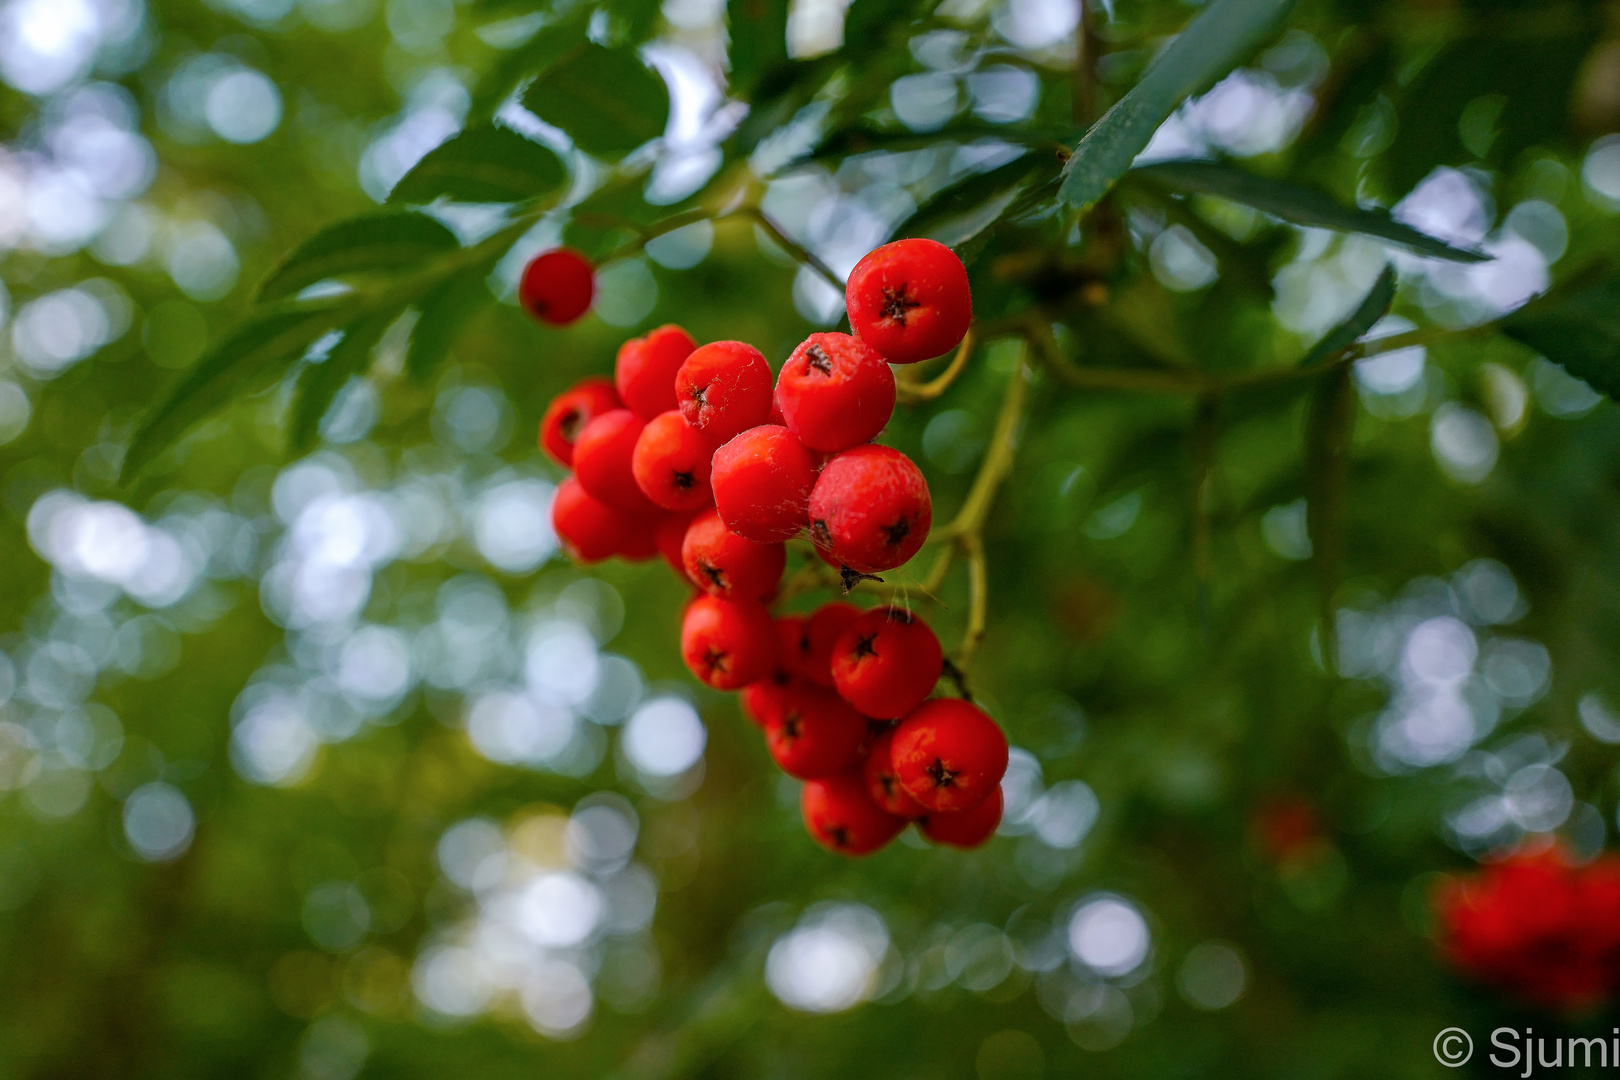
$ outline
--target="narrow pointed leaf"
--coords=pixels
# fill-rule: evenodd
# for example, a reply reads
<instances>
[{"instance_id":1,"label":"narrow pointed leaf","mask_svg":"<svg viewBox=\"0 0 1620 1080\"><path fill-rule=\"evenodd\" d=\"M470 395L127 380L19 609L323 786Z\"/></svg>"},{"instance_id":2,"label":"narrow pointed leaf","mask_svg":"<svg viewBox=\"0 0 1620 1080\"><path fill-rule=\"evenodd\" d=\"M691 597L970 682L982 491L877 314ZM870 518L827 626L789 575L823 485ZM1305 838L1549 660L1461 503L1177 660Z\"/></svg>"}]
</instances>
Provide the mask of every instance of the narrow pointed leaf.
<instances>
[{"instance_id":1,"label":"narrow pointed leaf","mask_svg":"<svg viewBox=\"0 0 1620 1080\"><path fill-rule=\"evenodd\" d=\"M1328 331L1300 360L1299 366L1306 367L1322 362L1348 348L1371 329L1388 311L1395 297L1397 282L1394 268L1387 264L1357 308L1348 318Z\"/></svg>"},{"instance_id":2,"label":"narrow pointed leaf","mask_svg":"<svg viewBox=\"0 0 1620 1080\"><path fill-rule=\"evenodd\" d=\"M1555 292L1528 304L1503 320L1502 331L1507 336L1531 348L1612 399L1620 401L1620 277L1611 277L1579 287L1567 293Z\"/></svg>"},{"instance_id":3,"label":"narrow pointed leaf","mask_svg":"<svg viewBox=\"0 0 1620 1080\"><path fill-rule=\"evenodd\" d=\"M428 153L397 183L387 199L391 203L427 203L441 197L462 203L509 203L548 195L560 189L569 177L567 168L552 150L505 127L489 125L466 129Z\"/></svg>"},{"instance_id":4,"label":"narrow pointed leaf","mask_svg":"<svg viewBox=\"0 0 1620 1080\"><path fill-rule=\"evenodd\" d=\"M1259 176L1223 162L1177 159L1133 168L1130 174L1177 192L1210 195L1238 202L1293 224L1361 234L1394 243L1425 256L1471 263L1489 260L1489 256L1477 250L1454 246L1394 219L1387 210L1346 206L1317 189L1279 179Z\"/></svg>"},{"instance_id":5,"label":"narrow pointed leaf","mask_svg":"<svg viewBox=\"0 0 1620 1080\"><path fill-rule=\"evenodd\" d=\"M1003 218L1012 204L1029 188L1056 174L1057 166L1046 157L1035 163L1026 155L994 169L969 176L946 188L927 201L899 228L900 235L926 237L953 247L966 243Z\"/></svg>"},{"instance_id":6,"label":"narrow pointed leaf","mask_svg":"<svg viewBox=\"0 0 1620 1080\"><path fill-rule=\"evenodd\" d=\"M459 247L455 234L435 219L414 211L385 211L341 221L318 232L293 249L266 276L256 290L260 301L281 300L316 282L358 274L397 274L419 268L420 264Z\"/></svg>"},{"instance_id":7,"label":"narrow pointed leaf","mask_svg":"<svg viewBox=\"0 0 1620 1080\"><path fill-rule=\"evenodd\" d=\"M321 422L339 393L351 377L363 373L369 364L374 347L399 313L391 311L365 318L345 328L343 337L322 362L309 365L299 380L288 430L289 452L301 455L317 442Z\"/></svg>"},{"instance_id":8,"label":"narrow pointed leaf","mask_svg":"<svg viewBox=\"0 0 1620 1080\"><path fill-rule=\"evenodd\" d=\"M1247 58L1277 26L1292 5L1292 0L1212 0L1153 61L1141 80L1100 119L1080 141L1068 163L1058 197L1068 205L1081 209L1098 201L1129 168L1136 157L1148 145L1157 129L1185 99L1209 88Z\"/></svg>"},{"instance_id":9,"label":"narrow pointed leaf","mask_svg":"<svg viewBox=\"0 0 1620 1080\"><path fill-rule=\"evenodd\" d=\"M454 343L473 316L493 301L482 274L474 272L457 276L430 294L421 306L421 314L414 327L406 353L405 368L410 376L421 382L431 377L443 363Z\"/></svg>"},{"instance_id":10,"label":"narrow pointed leaf","mask_svg":"<svg viewBox=\"0 0 1620 1080\"><path fill-rule=\"evenodd\" d=\"M568 133L579 148L596 157L617 158L663 134L669 114L669 95L663 80L645 66L633 51L586 44L541 74L524 92L523 105L542 119Z\"/></svg>"},{"instance_id":11,"label":"narrow pointed leaf","mask_svg":"<svg viewBox=\"0 0 1620 1080\"><path fill-rule=\"evenodd\" d=\"M564 17L541 27L526 41L502 53L479 79L472 92L468 118L470 123L488 123L510 96L526 81L537 76L575 48L586 33L589 21L595 10L591 5L581 4Z\"/></svg>"},{"instance_id":12,"label":"narrow pointed leaf","mask_svg":"<svg viewBox=\"0 0 1620 1080\"><path fill-rule=\"evenodd\" d=\"M131 443L122 465L122 478L127 481L182 437L191 427L244 391L259 386L289 365L325 333L344 322L342 305L329 303L274 308L243 321L187 372L141 425Z\"/></svg>"}]
</instances>

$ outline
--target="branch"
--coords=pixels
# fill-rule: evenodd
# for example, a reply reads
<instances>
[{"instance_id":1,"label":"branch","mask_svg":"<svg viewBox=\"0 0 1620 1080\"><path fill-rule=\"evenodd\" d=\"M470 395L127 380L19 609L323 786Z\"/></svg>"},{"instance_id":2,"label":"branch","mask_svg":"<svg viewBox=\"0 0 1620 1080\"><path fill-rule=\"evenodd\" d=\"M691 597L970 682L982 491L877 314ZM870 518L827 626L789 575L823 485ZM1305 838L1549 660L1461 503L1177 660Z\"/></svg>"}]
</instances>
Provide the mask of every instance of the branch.
<instances>
[{"instance_id":1,"label":"branch","mask_svg":"<svg viewBox=\"0 0 1620 1080\"><path fill-rule=\"evenodd\" d=\"M757 206L748 206L739 209L734 213L749 217L768 233L772 239L800 261L818 273L830 284L841 292L845 289L845 280L811 251L792 239L784 232Z\"/></svg>"},{"instance_id":2,"label":"branch","mask_svg":"<svg viewBox=\"0 0 1620 1080\"><path fill-rule=\"evenodd\" d=\"M965 368L975 344L973 331L970 327L964 336L951 362L941 374L926 383L914 383L897 379L897 400L904 404L915 404L936 399L943 395Z\"/></svg>"}]
</instances>

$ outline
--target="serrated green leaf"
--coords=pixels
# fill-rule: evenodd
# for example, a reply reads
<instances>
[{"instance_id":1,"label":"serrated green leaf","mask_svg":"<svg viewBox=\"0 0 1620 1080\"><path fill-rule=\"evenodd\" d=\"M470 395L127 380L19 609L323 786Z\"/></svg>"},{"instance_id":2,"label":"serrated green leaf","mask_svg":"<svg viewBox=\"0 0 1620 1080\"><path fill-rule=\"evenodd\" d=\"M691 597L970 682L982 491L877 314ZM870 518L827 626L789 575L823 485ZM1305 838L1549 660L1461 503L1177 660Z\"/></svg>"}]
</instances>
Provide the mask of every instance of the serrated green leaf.
<instances>
[{"instance_id":1,"label":"serrated green leaf","mask_svg":"<svg viewBox=\"0 0 1620 1080\"><path fill-rule=\"evenodd\" d=\"M416 381L427 381L443 363L454 343L473 316L494 301L480 271L473 271L453 278L428 295L421 305L419 317L412 331L405 358L405 370Z\"/></svg>"},{"instance_id":2,"label":"serrated green leaf","mask_svg":"<svg viewBox=\"0 0 1620 1080\"><path fill-rule=\"evenodd\" d=\"M487 125L466 129L428 153L397 184L387 199L391 203L427 203L442 197L463 203L510 203L551 194L561 188L568 177L568 169L552 150L505 127Z\"/></svg>"},{"instance_id":3,"label":"serrated green leaf","mask_svg":"<svg viewBox=\"0 0 1620 1080\"><path fill-rule=\"evenodd\" d=\"M1292 0L1211 0L1151 64L1140 81L1099 120L1080 141L1067 164L1058 197L1070 206L1085 208L1104 196L1150 141L1159 127L1185 99L1208 88L1238 65L1275 29L1292 5Z\"/></svg>"},{"instance_id":4,"label":"serrated green leaf","mask_svg":"<svg viewBox=\"0 0 1620 1080\"><path fill-rule=\"evenodd\" d=\"M1397 279L1393 266L1386 264L1371 288L1351 315L1326 333L1299 361L1299 366L1306 367L1319 363L1348 348L1368 331L1388 312L1396 295Z\"/></svg>"},{"instance_id":5,"label":"serrated green leaf","mask_svg":"<svg viewBox=\"0 0 1620 1080\"><path fill-rule=\"evenodd\" d=\"M320 424L333 402L351 377L363 373L369 364L373 349L398 314L396 310L365 318L345 328L342 338L321 363L309 365L299 378L288 428L289 451L294 454L304 453L317 442Z\"/></svg>"},{"instance_id":6,"label":"serrated green leaf","mask_svg":"<svg viewBox=\"0 0 1620 1080\"><path fill-rule=\"evenodd\" d=\"M542 26L525 42L501 54L479 79L472 91L468 122L488 123L512 93L528 80L538 75L578 46L585 34L594 8L583 3L561 19Z\"/></svg>"},{"instance_id":7,"label":"serrated green leaf","mask_svg":"<svg viewBox=\"0 0 1620 1080\"><path fill-rule=\"evenodd\" d=\"M420 263L460 247L454 234L436 219L413 211L384 211L342 221L325 228L294 248L269 272L257 288L256 296L261 302L281 299L317 282L360 273L396 274L417 268Z\"/></svg>"},{"instance_id":8,"label":"serrated green leaf","mask_svg":"<svg viewBox=\"0 0 1620 1080\"><path fill-rule=\"evenodd\" d=\"M1227 163L1198 160L1180 160L1160 162L1131 169L1131 176L1147 180L1169 190L1215 196L1245 205L1294 224L1361 234L1394 243L1425 256L1463 262L1484 262L1490 257L1476 250L1456 247L1395 220L1385 209L1345 206L1319 190L1288 181L1259 176Z\"/></svg>"},{"instance_id":9,"label":"serrated green leaf","mask_svg":"<svg viewBox=\"0 0 1620 1080\"><path fill-rule=\"evenodd\" d=\"M730 42L728 52L729 66L728 84L732 95L745 98L767 72L788 62L786 37L789 5L786 0L727 0L727 26Z\"/></svg>"},{"instance_id":10,"label":"serrated green leaf","mask_svg":"<svg viewBox=\"0 0 1620 1080\"><path fill-rule=\"evenodd\" d=\"M1608 277L1564 293L1556 292L1530 302L1502 321L1502 333L1527 346L1611 398L1620 402L1620 277Z\"/></svg>"},{"instance_id":11,"label":"serrated green leaf","mask_svg":"<svg viewBox=\"0 0 1620 1080\"><path fill-rule=\"evenodd\" d=\"M523 94L523 105L547 122L569 134L579 148L596 157L617 158L663 134L669 114L669 95L663 80L645 66L631 49L608 49L592 43L583 46L542 73Z\"/></svg>"},{"instance_id":12,"label":"serrated green leaf","mask_svg":"<svg viewBox=\"0 0 1620 1080\"><path fill-rule=\"evenodd\" d=\"M142 423L126 453L120 474L124 482L136 475L158 455L175 443L193 426L246 387L254 387L279 373L326 333L344 321L345 305L339 300L320 303L290 305L269 309L243 321L186 373Z\"/></svg>"}]
</instances>

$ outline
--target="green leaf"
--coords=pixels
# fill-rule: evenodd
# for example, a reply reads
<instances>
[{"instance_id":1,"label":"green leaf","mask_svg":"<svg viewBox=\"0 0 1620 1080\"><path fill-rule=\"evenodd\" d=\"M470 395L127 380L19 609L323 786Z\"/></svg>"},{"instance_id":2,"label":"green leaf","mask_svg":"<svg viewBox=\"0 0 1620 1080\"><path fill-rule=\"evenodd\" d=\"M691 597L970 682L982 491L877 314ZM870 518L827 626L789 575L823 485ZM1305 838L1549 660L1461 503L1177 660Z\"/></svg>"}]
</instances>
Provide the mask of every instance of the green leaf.
<instances>
[{"instance_id":1,"label":"green leaf","mask_svg":"<svg viewBox=\"0 0 1620 1080\"><path fill-rule=\"evenodd\" d=\"M384 211L341 221L324 229L299 244L270 271L257 287L256 298L261 301L278 300L317 282L359 273L399 274L418 268L419 264L460 247L454 234L436 219L413 211Z\"/></svg>"},{"instance_id":2,"label":"green leaf","mask_svg":"<svg viewBox=\"0 0 1620 1080\"><path fill-rule=\"evenodd\" d=\"M1058 166L1054 160L1031 161L1027 154L987 172L971 175L944 189L924 203L899 229L901 236L924 237L955 247L965 244L1005 217L1009 209L1025 191L1056 174Z\"/></svg>"},{"instance_id":3,"label":"green leaf","mask_svg":"<svg viewBox=\"0 0 1620 1080\"><path fill-rule=\"evenodd\" d=\"M728 53L730 67L728 82L732 95L745 98L766 73L789 62L786 39L789 3L785 0L727 0L727 25L730 42Z\"/></svg>"},{"instance_id":4,"label":"green leaf","mask_svg":"<svg viewBox=\"0 0 1620 1080\"><path fill-rule=\"evenodd\" d=\"M1353 437L1356 397L1350 364L1337 366L1326 374L1313 395L1306 428L1307 529L1317 584L1324 653L1329 656L1336 655L1333 636L1335 615L1333 603L1342 568L1345 496L1348 476L1350 446Z\"/></svg>"},{"instance_id":5,"label":"green leaf","mask_svg":"<svg viewBox=\"0 0 1620 1080\"><path fill-rule=\"evenodd\" d=\"M143 422L128 448L120 474L124 481L134 477L158 455L175 443L194 425L233 398L275 376L327 332L342 323L346 303L329 301L313 304L298 304L271 308L243 321L187 372Z\"/></svg>"},{"instance_id":6,"label":"green leaf","mask_svg":"<svg viewBox=\"0 0 1620 1080\"><path fill-rule=\"evenodd\" d=\"M554 151L509 129L490 125L466 129L428 153L398 182L387 199L391 203L428 203L440 197L467 203L510 203L555 193L568 178L568 170Z\"/></svg>"},{"instance_id":7,"label":"green leaf","mask_svg":"<svg viewBox=\"0 0 1620 1080\"><path fill-rule=\"evenodd\" d=\"M1503 320L1502 331L1507 336L1527 346L1614 400L1620 400L1620 277L1608 277L1565 292L1557 291L1533 301Z\"/></svg>"},{"instance_id":8,"label":"green leaf","mask_svg":"<svg viewBox=\"0 0 1620 1080\"><path fill-rule=\"evenodd\" d=\"M469 113L469 122L487 123L520 85L547 69L575 48L586 33L594 8L587 4L581 4L559 20L545 24L526 41L501 54L479 79L472 92Z\"/></svg>"},{"instance_id":9,"label":"green leaf","mask_svg":"<svg viewBox=\"0 0 1620 1080\"><path fill-rule=\"evenodd\" d=\"M1130 174L1174 191L1209 195L1238 202L1293 224L1363 234L1400 245L1420 255L1462 262L1486 262L1490 257L1476 250L1456 247L1395 220L1386 210L1345 206L1317 189L1278 179L1259 176L1223 162L1194 160L1173 160L1137 167Z\"/></svg>"},{"instance_id":10,"label":"green leaf","mask_svg":"<svg viewBox=\"0 0 1620 1080\"><path fill-rule=\"evenodd\" d=\"M493 301L482 272L476 271L454 277L429 295L422 304L420 315L413 329L405 358L405 368L409 375L418 381L425 381L435 373L472 317Z\"/></svg>"},{"instance_id":11,"label":"green leaf","mask_svg":"<svg viewBox=\"0 0 1620 1080\"><path fill-rule=\"evenodd\" d=\"M1322 362L1348 348L1375 325L1388 311L1395 297L1397 282L1394 268L1387 263L1374 284L1353 313L1345 320L1328 331L1299 361L1299 366L1306 367Z\"/></svg>"},{"instance_id":12,"label":"green leaf","mask_svg":"<svg viewBox=\"0 0 1620 1080\"><path fill-rule=\"evenodd\" d=\"M1211 0L1149 66L1142 79L1095 124L1080 141L1068 163L1058 198L1072 207L1084 208L1102 198L1151 140L1156 130L1186 98L1207 89L1244 60L1275 28L1292 5L1292 0Z\"/></svg>"},{"instance_id":13,"label":"green leaf","mask_svg":"<svg viewBox=\"0 0 1620 1080\"><path fill-rule=\"evenodd\" d=\"M524 93L523 105L542 119L568 133L580 149L599 158L619 157L664 133L669 113L669 95L663 80L645 66L631 49L607 49L596 44L586 44L537 77Z\"/></svg>"},{"instance_id":14,"label":"green leaf","mask_svg":"<svg viewBox=\"0 0 1620 1080\"><path fill-rule=\"evenodd\" d=\"M854 155L873 152L901 152L936 146L945 141L966 142L988 139L1034 147L1048 147L1047 153L1066 147L1071 137L1069 131L1013 129L996 125L966 122L931 132L880 129L864 123L840 129L829 134L808 158L812 161L835 160Z\"/></svg>"},{"instance_id":15,"label":"green leaf","mask_svg":"<svg viewBox=\"0 0 1620 1080\"><path fill-rule=\"evenodd\" d=\"M397 310L366 317L344 329L343 337L322 362L308 365L299 380L288 430L289 452L299 455L313 447L318 437L320 424L336 397L351 377L362 373L370 363L373 349L398 314Z\"/></svg>"}]
</instances>

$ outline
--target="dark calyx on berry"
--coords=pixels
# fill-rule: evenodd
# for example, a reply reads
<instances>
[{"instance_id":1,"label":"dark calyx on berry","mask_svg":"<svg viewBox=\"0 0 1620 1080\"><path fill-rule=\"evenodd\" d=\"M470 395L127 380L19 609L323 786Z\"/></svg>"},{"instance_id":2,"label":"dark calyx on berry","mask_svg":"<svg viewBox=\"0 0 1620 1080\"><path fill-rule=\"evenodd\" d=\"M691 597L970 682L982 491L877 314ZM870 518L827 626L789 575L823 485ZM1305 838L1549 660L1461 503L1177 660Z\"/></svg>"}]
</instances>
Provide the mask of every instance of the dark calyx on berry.
<instances>
[{"instance_id":1,"label":"dark calyx on berry","mask_svg":"<svg viewBox=\"0 0 1620 1080\"><path fill-rule=\"evenodd\" d=\"M933 763L924 770L937 787L945 788L954 786L955 779L959 772L947 768L941 759L936 757Z\"/></svg>"},{"instance_id":2,"label":"dark calyx on berry","mask_svg":"<svg viewBox=\"0 0 1620 1080\"><path fill-rule=\"evenodd\" d=\"M913 299L906 284L895 287L885 287L882 291L883 300L880 311L881 317L895 320L903 328L906 324L908 312L922 305L919 301Z\"/></svg>"},{"instance_id":3,"label":"dark calyx on berry","mask_svg":"<svg viewBox=\"0 0 1620 1080\"><path fill-rule=\"evenodd\" d=\"M818 345L811 345L806 352L809 368L826 375L831 375L833 368L831 357Z\"/></svg>"}]
</instances>

